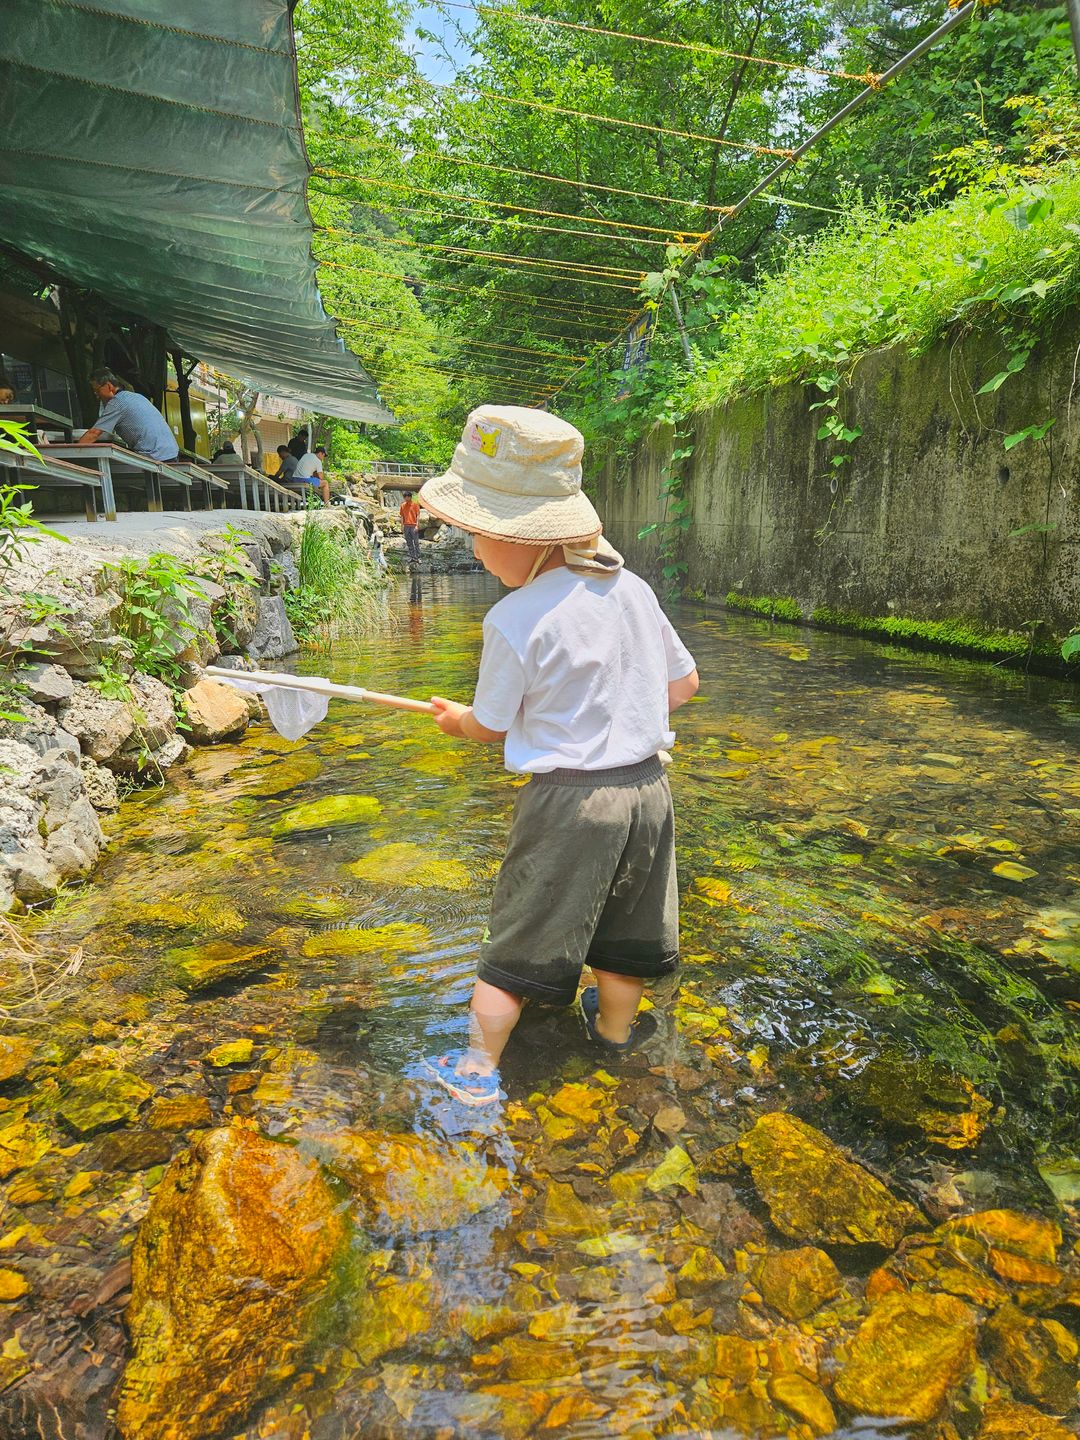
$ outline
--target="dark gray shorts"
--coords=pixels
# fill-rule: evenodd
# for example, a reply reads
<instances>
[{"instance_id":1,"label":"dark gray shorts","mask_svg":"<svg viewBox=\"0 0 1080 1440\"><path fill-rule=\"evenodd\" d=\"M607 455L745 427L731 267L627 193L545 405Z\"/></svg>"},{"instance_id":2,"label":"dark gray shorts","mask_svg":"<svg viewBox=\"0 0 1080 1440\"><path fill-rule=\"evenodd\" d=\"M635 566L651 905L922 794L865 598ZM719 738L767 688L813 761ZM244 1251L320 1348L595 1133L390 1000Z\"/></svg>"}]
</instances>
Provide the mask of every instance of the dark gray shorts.
<instances>
[{"instance_id":1,"label":"dark gray shorts","mask_svg":"<svg viewBox=\"0 0 1080 1440\"><path fill-rule=\"evenodd\" d=\"M488 936L482 944L478 977L511 993L557 1005L573 1004L583 965L643 979L655 979L671 973L678 965L679 936L672 800L661 761L653 757L637 765L602 771L557 771L536 776L518 795L506 854L497 879Z\"/></svg>"}]
</instances>

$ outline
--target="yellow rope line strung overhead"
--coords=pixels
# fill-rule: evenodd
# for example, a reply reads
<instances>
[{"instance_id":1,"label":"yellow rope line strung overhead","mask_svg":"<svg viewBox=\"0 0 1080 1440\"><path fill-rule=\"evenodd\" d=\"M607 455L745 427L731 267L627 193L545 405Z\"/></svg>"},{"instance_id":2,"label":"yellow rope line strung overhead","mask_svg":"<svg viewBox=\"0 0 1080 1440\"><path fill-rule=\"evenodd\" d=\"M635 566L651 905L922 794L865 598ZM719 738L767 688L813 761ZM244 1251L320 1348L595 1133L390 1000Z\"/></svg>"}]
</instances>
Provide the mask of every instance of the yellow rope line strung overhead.
<instances>
[{"instance_id":1,"label":"yellow rope line strung overhead","mask_svg":"<svg viewBox=\"0 0 1080 1440\"><path fill-rule=\"evenodd\" d=\"M589 328L579 316L599 323L624 322L628 324L637 310L582 304L567 308L543 297L536 297L527 292L504 291L484 286L466 286L419 277L406 277L397 272L385 272L377 269L320 258L317 263L324 267L400 281L404 284L410 280L420 286L457 292L513 300L529 310L537 310L554 320L562 318L579 328Z\"/></svg>"},{"instance_id":2,"label":"yellow rope line strung overhead","mask_svg":"<svg viewBox=\"0 0 1080 1440\"><path fill-rule=\"evenodd\" d=\"M741 61L829 78L848 80L872 86L880 77L877 73L869 70L861 74L816 67L802 62L785 61L774 58L741 53L713 46L703 42L686 42L626 32L562 20L551 17L482 4L467 4L460 0L432 0L436 8L445 5L478 13L497 15L501 19L519 20L526 23L544 25L668 48L704 53L717 57Z\"/></svg>"},{"instance_id":3,"label":"yellow rope line strung overhead","mask_svg":"<svg viewBox=\"0 0 1080 1440\"><path fill-rule=\"evenodd\" d=\"M582 262L555 261L541 257L523 257L459 247L439 245L402 239L398 237L364 235L335 227L316 226L317 231L348 240L359 239L369 244L386 243L419 250L450 254L455 256L479 258L478 263L488 261L537 269L546 267L545 272L552 278L559 278L559 270L567 272L562 278L636 293L639 285L628 285L594 277L610 275L620 275L636 278L639 282L644 279L644 272L589 265Z\"/></svg>"},{"instance_id":4,"label":"yellow rope line strung overhead","mask_svg":"<svg viewBox=\"0 0 1080 1440\"><path fill-rule=\"evenodd\" d=\"M324 167L316 167L316 174L321 176L461 202L481 205L552 218L586 221L595 225L669 236L680 242L702 238L702 232L676 230L665 227L639 225L629 222L563 212L559 212L508 202L503 202L433 189L406 182L396 182L375 177L365 177Z\"/></svg>"},{"instance_id":5,"label":"yellow rope line strung overhead","mask_svg":"<svg viewBox=\"0 0 1080 1440\"><path fill-rule=\"evenodd\" d=\"M625 244L635 246L647 245L665 249L676 242L656 240L638 236L611 235L601 232L565 227L555 227L539 225L526 221L518 221L514 228L540 233L558 234L596 239L616 244ZM393 209L381 213L413 215L436 220L459 220L474 224L479 223L496 224L509 218L427 210L414 206L403 205L395 203ZM685 240L687 248L696 240L700 240L704 236L696 235Z\"/></svg>"},{"instance_id":6,"label":"yellow rope line strung overhead","mask_svg":"<svg viewBox=\"0 0 1080 1440\"><path fill-rule=\"evenodd\" d=\"M748 153L790 158L794 152L789 148L765 146L750 142L734 141L719 137L582 111L545 102L530 100L484 89L464 82L459 85L434 81L416 75L418 82L429 89L446 90L458 93L463 90L500 103L521 106L525 108L677 138L696 140ZM400 79L371 68L367 73L377 78Z\"/></svg>"},{"instance_id":7,"label":"yellow rope line strung overhead","mask_svg":"<svg viewBox=\"0 0 1080 1440\"><path fill-rule=\"evenodd\" d=\"M604 185L597 182L572 179L515 167L503 166L466 157L420 150L412 152L414 158L424 158L470 168L540 180L577 189L584 189L656 202L683 206L699 210L721 210L726 207L705 204L699 201ZM359 137L345 137L337 136L334 143L345 144L368 144Z\"/></svg>"},{"instance_id":8,"label":"yellow rope line strung overhead","mask_svg":"<svg viewBox=\"0 0 1080 1440\"><path fill-rule=\"evenodd\" d=\"M432 336L419 336L411 328L400 326L390 326L369 320L367 316L353 315L338 315L334 317L339 323L364 324L375 330L398 334L408 334L423 342L438 341L456 346L475 347L500 351L551 358L567 362L583 362L589 357L511 345L504 345L472 339L466 340L440 334Z\"/></svg>"},{"instance_id":9,"label":"yellow rope line strung overhead","mask_svg":"<svg viewBox=\"0 0 1080 1440\"><path fill-rule=\"evenodd\" d=\"M413 369L439 375L450 380L466 380L475 383L479 381L487 381L504 384L507 389L517 393L547 396L557 393L555 386L539 386L517 381L510 377L477 372L452 371L432 366L416 365Z\"/></svg>"}]
</instances>

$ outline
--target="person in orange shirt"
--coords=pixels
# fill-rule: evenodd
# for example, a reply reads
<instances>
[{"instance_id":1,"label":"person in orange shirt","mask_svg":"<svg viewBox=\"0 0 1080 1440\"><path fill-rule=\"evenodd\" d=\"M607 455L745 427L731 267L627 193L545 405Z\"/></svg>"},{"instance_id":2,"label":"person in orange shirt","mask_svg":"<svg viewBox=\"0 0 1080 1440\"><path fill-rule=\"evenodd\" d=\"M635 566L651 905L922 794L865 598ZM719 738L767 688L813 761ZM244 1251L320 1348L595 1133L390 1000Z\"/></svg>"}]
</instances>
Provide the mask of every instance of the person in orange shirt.
<instances>
[{"instance_id":1,"label":"person in orange shirt","mask_svg":"<svg viewBox=\"0 0 1080 1440\"><path fill-rule=\"evenodd\" d=\"M414 498L412 492L406 492L403 502L399 509L409 562L420 563L420 550L418 525L420 512L420 506Z\"/></svg>"}]
</instances>

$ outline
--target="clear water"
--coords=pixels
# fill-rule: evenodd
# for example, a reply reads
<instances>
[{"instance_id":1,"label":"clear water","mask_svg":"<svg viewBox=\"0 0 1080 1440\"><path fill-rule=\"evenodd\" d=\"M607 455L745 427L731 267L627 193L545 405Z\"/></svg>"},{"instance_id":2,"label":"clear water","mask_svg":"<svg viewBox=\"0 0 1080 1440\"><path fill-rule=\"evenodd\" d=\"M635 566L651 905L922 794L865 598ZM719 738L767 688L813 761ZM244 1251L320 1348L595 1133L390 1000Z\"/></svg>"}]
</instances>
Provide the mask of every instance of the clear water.
<instances>
[{"instance_id":1,"label":"clear water","mask_svg":"<svg viewBox=\"0 0 1080 1440\"><path fill-rule=\"evenodd\" d=\"M54 1405L68 1434L109 1436L108 1404L124 1358L124 1259L168 1157L188 1140L137 1121L74 1146L54 1110L69 1077L100 1064L136 1071L161 1095L206 1095L217 1123L244 1116L281 1138L343 1128L423 1135L449 1156L468 1146L509 1175L500 1203L444 1231L417 1236L392 1221L371 1240L365 1291L342 1303L309 1365L251 1417L247 1436L423 1436L799 1434L796 1419L765 1396L766 1373L727 1410L710 1396L701 1342L713 1332L792 1342L792 1330L744 1298L754 1246L784 1244L727 1147L763 1112L787 1107L847 1146L936 1222L958 1209L1014 1206L1076 1220L1080 976L1080 711L1075 690L1045 680L685 606L676 619L704 677L701 697L681 712L673 785L679 829L685 963L680 982L655 994L657 1033L640 1055L601 1066L571 1013L528 1011L506 1057L507 1111L487 1123L434 1094L416 1071L421 1058L463 1041L474 957L516 790L495 753L443 739L425 719L335 704L327 721L294 746L257 725L239 745L198 752L167 786L126 802L93 886L69 896L39 928L39 939L83 952L82 968L22 1030L42 1044L31 1090L9 1089L0 1105L45 1125L51 1150L1 1185L0 1257L30 1277L31 1293L0 1309L0 1340L16 1333L35 1370L0 1396L0 1428L27 1434ZM470 696L484 613L499 591L483 577L428 578L393 594L385 628L302 659L301 670L404 694ZM252 973L190 996L175 987L177 955L220 941L266 950ZM342 794L373 797L367 822L283 833L274 826L296 804ZM809 1331L826 1369L832 1340L853 1322L872 1257L841 1258L849 1295ZM646 1183L676 1145L693 1159L696 1193ZM335 950L335 930L412 926L365 954ZM700 1246L720 1257L727 1277L689 1284L679 1272ZM470 1339L461 1317L481 1303L504 1311L498 1330ZM215 1069L206 1052L231 1040L251 1040L251 1059ZM895 1433L849 1415L850 1435ZM360 877L347 867L378 851Z\"/></svg>"}]
</instances>

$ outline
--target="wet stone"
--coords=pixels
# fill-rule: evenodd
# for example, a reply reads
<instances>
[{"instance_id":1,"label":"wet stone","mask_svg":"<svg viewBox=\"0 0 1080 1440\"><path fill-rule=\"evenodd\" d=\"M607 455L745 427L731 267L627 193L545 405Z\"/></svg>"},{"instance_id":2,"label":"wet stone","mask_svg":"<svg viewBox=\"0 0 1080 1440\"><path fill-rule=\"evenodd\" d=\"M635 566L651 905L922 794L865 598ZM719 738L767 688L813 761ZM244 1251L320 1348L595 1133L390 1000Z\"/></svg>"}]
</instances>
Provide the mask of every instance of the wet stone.
<instances>
[{"instance_id":1,"label":"wet stone","mask_svg":"<svg viewBox=\"0 0 1080 1440\"><path fill-rule=\"evenodd\" d=\"M752 1277L764 1301L786 1319L799 1320L806 1318L842 1291L842 1279L836 1265L826 1253L813 1247L803 1247L795 1250L770 1252L757 1266Z\"/></svg>"},{"instance_id":2,"label":"wet stone","mask_svg":"<svg viewBox=\"0 0 1080 1440\"><path fill-rule=\"evenodd\" d=\"M211 1130L173 1162L157 1190L133 1248L132 1299L127 1312L132 1348L120 1391L117 1423L124 1440L173 1440L189 1435L209 1440L233 1434L244 1425L253 1403L269 1394L294 1371L325 1292L329 1270L347 1234L339 1206L313 1160L244 1128Z\"/></svg>"},{"instance_id":3,"label":"wet stone","mask_svg":"<svg viewBox=\"0 0 1080 1440\"><path fill-rule=\"evenodd\" d=\"M1067 1429L1056 1419L1045 1415L1025 1404L1006 1400L997 1400L988 1405L984 1413L975 1440L1075 1440L1075 1432Z\"/></svg>"},{"instance_id":4,"label":"wet stone","mask_svg":"<svg viewBox=\"0 0 1080 1440\"><path fill-rule=\"evenodd\" d=\"M958 1217L943 1224L937 1232L944 1235L960 1234L973 1237L988 1247L1046 1264L1053 1264L1062 1241L1061 1227L1045 1217L1007 1209L995 1209Z\"/></svg>"},{"instance_id":5,"label":"wet stone","mask_svg":"<svg viewBox=\"0 0 1080 1440\"><path fill-rule=\"evenodd\" d=\"M258 973L265 969L270 951L266 946L239 946L227 941L215 941L202 946L182 947L169 950L165 956L175 971L176 983L185 991L192 993L225 981L242 978Z\"/></svg>"},{"instance_id":6,"label":"wet stone","mask_svg":"<svg viewBox=\"0 0 1080 1440\"><path fill-rule=\"evenodd\" d=\"M368 825L379 819L383 807L374 796L336 794L299 804L288 809L274 821L270 832L275 836L357 825Z\"/></svg>"},{"instance_id":7,"label":"wet stone","mask_svg":"<svg viewBox=\"0 0 1080 1440\"><path fill-rule=\"evenodd\" d=\"M933 1143L952 1149L965 1149L976 1145L985 1128L993 1105L970 1082L929 1058L914 1060L896 1054L882 1056L867 1063L850 1086L857 1101L891 1123L907 1129L918 1129Z\"/></svg>"},{"instance_id":8,"label":"wet stone","mask_svg":"<svg viewBox=\"0 0 1080 1440\"><path fill-rule=\"evenodd\" d=\"M20 1120L6 1125L0 1124L0 1180L8 1178L11 1174L34 1165L51 1147L48 1135L43 1126L37 1123Z\"/></svg>"},{"instance_id":9,"label":"wet stone","mask_svg":"<svg viewBox=\"0 0 1080 1440\"><path fill-rule=\"evenodd\" d=\"M223 1043L210 1049L203 1058L208 1065L215 1068L224 1068L238 1064L246 1064L251 1060L254 1049L254 1042L249 1038L245 1038Z\"/></svg>"},{"instance_id":10,"label":"wet stone","mask_svg":"<svg viewBox=\"0 0 1080 1440\"><path fill-rule=\"evenodd\" d=\"M421 845L411 842L397 842L378 847L347 868L353 878L383 885L440 889L448 891L464 891L473 883L467 869L460 860L439 858Z\"/></svg>"},{"instance_id":11,"label":"wet stone","mask_svg":"<svg viewBox=\"0 0 1080 1440\"><path fill-rule=\"evenodd\" d=\"M305 1135L303 1144L356 1192L363 1206L368 1227L378 1233L423 1233L452 1229L498 1202L510 1182L505 1170L486 1165L467 1145L455 1148L415 1135L340 1131Z\"/></svg>"},{"instance_id":12,"label":"wet stone","mask_svg":"<svg viewBox=\"0 0 1080 1440\"><path fill-rule=\"evenodd\" d=\"M207 1096L185 1095L161 1096L154 1100L146 1117L146 1123L153 1129L175 1131L209 1127L214 1121Z\"/></svg>"},{"instance_id":13,"label":"wet stone","mask_svg":"<svg viewBox=\"0 0 1080 1440\"><path fill-rule=\"evenodd\" d=\"M0 1035L0 1084L22 1077L33 1059L37 1048L36 1043L25 1037Z\"/></svg>"},{"instance_id":14,"label":"wet stone","mask_svg":"<svg viewBox=\"0 0 1080 1440\"><path fill-rule=\"evenodd\" d=\"M950 1393L966 1381L975 1367L976 1314L969 1306L949 1295L892 1293L877 1301L851 1343L849 1357L836 1382L836 1396L859 1414L928 1422L940 1413Z\"/></svg>"},{"instance_id":15,"label":"wet stone","mask_svg":"<svg viewBox=\"0 0 1080 1440\"><path fill-rule=\"evenodd\" d=\"M771 1376L768 1382L768 1392L771 1399L809 1426L814 1436L831 1435L836 1428L836 1415L824 1391L816 1384L796 1372Z\"/></svg>"},{"instance_id":16,"label":"wet stone","mask_svg":"<svg viewBox=\"0 0 1080 1440\"><path fill-rule=\"evenodd\" d=\"M1006 1304L991 1318L986 1327L987 1345L994 1370L1018 1395L1046 1406L1057 1413L1067 1412L1077 1401L1077 1385L1080 1373L1077 1368L1078 1342L1058 1321L1037 1319L1025 1314L1016 1305Z\"/></svg>"},{"instance_id":17,"label":"wet stone","mask_svg":"<svg viewBox=\"0 0 1080 1440\"><path fill-rule=\"evenodd\" d=\"M29 1281L18 1271L6 1268L0 1268L0 1303L10 1303L18 1300L28 1292L30 1288Z\"/></svg>"},{"instance_id":18,"label":"wet stone","mask_svg":"<svg viewBox=\"0 0 1080 1440\"><path fill-rule=\"evenodd\" d=\"M884 1185L818 1130L782 1111L765 1115L738 1141L739 1149L776 1227L791 1238L841 1245L875 1244L894 1249L906 1233L921 1221L914 1207L891 1194Z\"/></svg>"},{"instance_id":19,"label":"wet stone","mask_svg":"<svg viewBox=\"0 0 1080 1440\"><path fill-rule=\"evenodd\" d=\"M172 1156L174 1142L167 1133L157 1130L119 1131L109 1135L95 1145L93 1162L96 1167L107 1172L135 1172L147 1170L159 1165L167 1165Z\"/></svg>"},{"instance_id":20,"label":"wet stone","mask_svg":"<svg viewBox=\"0 0 1080 1440\"><path fill-rule=\"evenodd\" d=\"M83 1136L91 1135L99 1131L134 1122L142 1106L153 1094L152 1086L129 1072L100 1070L78 1077L70 1082L56 1112L70 1129Z\"/></svg>"}]
</instances>

